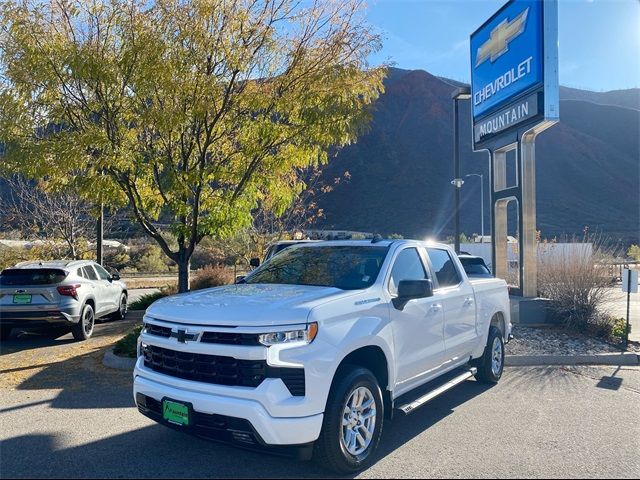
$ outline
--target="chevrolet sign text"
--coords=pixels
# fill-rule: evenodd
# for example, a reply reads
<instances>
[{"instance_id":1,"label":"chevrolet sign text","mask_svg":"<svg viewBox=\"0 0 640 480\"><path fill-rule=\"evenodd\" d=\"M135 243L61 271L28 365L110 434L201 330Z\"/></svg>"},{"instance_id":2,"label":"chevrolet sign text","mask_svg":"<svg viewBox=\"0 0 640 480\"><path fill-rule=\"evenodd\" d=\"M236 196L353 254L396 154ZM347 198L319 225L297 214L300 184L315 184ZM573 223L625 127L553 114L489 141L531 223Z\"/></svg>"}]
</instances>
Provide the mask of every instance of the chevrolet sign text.
<instances>
[{"instance_id":1,"label":"chevrolet sign text","mask_svg":"<svg viewBox=\"0 0 640 480\"><path fill-rule=\"evenodd\" d=\"M474 94L474 105L477 106L506 87L525 77L531 72L531 62L534 58L530 56L515 67L509 70L490 83L485 86Z\"/></svg>"}]
</instances>

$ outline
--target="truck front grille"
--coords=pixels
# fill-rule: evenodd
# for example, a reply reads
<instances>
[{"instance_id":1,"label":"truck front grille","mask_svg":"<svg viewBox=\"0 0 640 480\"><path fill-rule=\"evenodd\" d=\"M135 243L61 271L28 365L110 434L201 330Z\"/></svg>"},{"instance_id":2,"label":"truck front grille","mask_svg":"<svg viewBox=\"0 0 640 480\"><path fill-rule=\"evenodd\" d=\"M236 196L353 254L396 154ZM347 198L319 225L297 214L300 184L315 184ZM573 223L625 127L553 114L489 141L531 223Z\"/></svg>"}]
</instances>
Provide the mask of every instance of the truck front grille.
<instances>
[{"instance_id":1,"label":"truck front grille","mask_svg":"<svg viewBox=\"0 0 640 480\"><path fill-rule=\"evenodd\" d=\"M218 332L207 331L203 333L202 337L200 341L203 343L226 344L231 345L254 346L262 346L258 340L259 336L258 334L244 334L240 333Z\"/></svg>"},{"instance_id":2,"label":"truck front grille","mask_svg":"<svg viewBox=\"0 0 640 480\"><path fill-rule=\"evenodd\" d=\"M150 345L144 348L144 359L145 366L157 372L184 379L222 385L256 387L261 384L266 376L267 370L266 361L240 360L229 357L181 352Z\"/></svg>"},{"instance_id":3,"label":"truck front grille","mask_svg":"<svg viewBox=\"0 0 640 480\"><path fill-rule=\"evenodd\" d=\"M230 357L219 356L176 351L152 345L145 345L143 349L144 365L153 371L182 379L229 386L240 386L256 388L267 378L280 378L293 396L305 396L305 374L303 368L280 368L268 366L266 360L241 360Z\"/></svg>"}]
</instances>

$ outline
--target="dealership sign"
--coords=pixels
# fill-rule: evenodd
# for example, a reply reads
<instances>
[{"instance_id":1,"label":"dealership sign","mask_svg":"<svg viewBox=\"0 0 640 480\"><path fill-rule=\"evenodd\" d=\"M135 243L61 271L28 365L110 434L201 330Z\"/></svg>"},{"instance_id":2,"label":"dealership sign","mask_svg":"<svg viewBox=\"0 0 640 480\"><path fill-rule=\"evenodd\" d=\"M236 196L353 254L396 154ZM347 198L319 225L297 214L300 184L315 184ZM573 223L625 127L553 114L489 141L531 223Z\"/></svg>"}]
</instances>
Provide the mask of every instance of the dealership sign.
<instances>
[{"instance_id":1,"label":"dealership sign","mask_svg":"<svg viewBox=\"0 0 640 480\"><path fill-rule=\"evenodd\" d=\"M558 115L557 46L557 10L550 7L551 2L536 0L511 0L470 36L472 73L471 95L474 130L474 145L478 145L499 134L519 127L530 126L546 120L556 120Z\"/></svg>"}]
</instances>

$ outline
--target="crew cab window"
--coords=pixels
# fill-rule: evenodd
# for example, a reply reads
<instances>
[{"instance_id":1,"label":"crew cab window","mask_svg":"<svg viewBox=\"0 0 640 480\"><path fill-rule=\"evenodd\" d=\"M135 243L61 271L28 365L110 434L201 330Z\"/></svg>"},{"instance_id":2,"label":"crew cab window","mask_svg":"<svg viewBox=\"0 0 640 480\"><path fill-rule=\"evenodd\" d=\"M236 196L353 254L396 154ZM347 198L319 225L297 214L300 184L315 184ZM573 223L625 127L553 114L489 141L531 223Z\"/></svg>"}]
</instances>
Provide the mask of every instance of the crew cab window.
<instances>
[{"instance_id":1,"label":"crew cab window","mask_svg":"<svg viewBox=\"0 0 640 480\"><path fill-rule=\"evenodd\" d=\"M96 274L94 269L90 266L86 266L82 267L85 274L85 278L87 278L91 280L97 280L98 278L97 274Z\"/></svg>"},{"instance_id":2,"label":"crew cab window","mask_svg":"<svg viewBox=\"0 0 640 480\"><path fill-rule=\"evenodd\" d=\"M402 250L395 260L391 273L389 284L389 292L393 295L397 295L397 289L400 281L405 280L423 280L427 278L425 270L416 248L408 248L403 250Z\"/></svg>"},{"instance_id":3,"label":"crew cab window","mask_svg":"<svg viewBox=\"0 0 640 480\"><path fill-rule=\"evenodd\" d=\"M102 267L99 265L95 264L94 267L96 270L99 276L102 280L107 280L110 278L110 274Z\"/></svg>"},{"instance_id":4,"label":"crew cab window","mask_svg":"<svg viewBox=\"0 0 640 480\"><path fill-rule=\"evenodd\" d=\"M428 252L435 275L438 281L439 287L447 287L457 285L463 281L448 251L440 249L428 248Z\"/></svg>"}]
</instances>

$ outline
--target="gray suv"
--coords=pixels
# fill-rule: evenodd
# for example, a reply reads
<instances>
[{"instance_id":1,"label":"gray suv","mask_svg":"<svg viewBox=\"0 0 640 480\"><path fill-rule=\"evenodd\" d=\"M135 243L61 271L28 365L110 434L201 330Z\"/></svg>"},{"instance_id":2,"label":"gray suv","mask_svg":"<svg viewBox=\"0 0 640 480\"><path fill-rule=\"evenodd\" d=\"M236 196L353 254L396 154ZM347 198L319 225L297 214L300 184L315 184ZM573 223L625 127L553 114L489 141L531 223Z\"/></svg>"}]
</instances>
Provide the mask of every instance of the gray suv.
<instances>
[{"instance_id":1,"label":"gray suv","mask_svg":"<svg viewBox=\"0 0 640 480\"><path fill-rule=\"evenodd\" d=\"M66 261L24 262L0 272L0 339L4 340L8 338L14 328L27 329L47 327L69 327L76 340L86 340L92 335L95 319L109 315L122 320L127 312L127 289L117 273L110 274L96 262L84 261Z\"/></svg>"}]
</instances>

